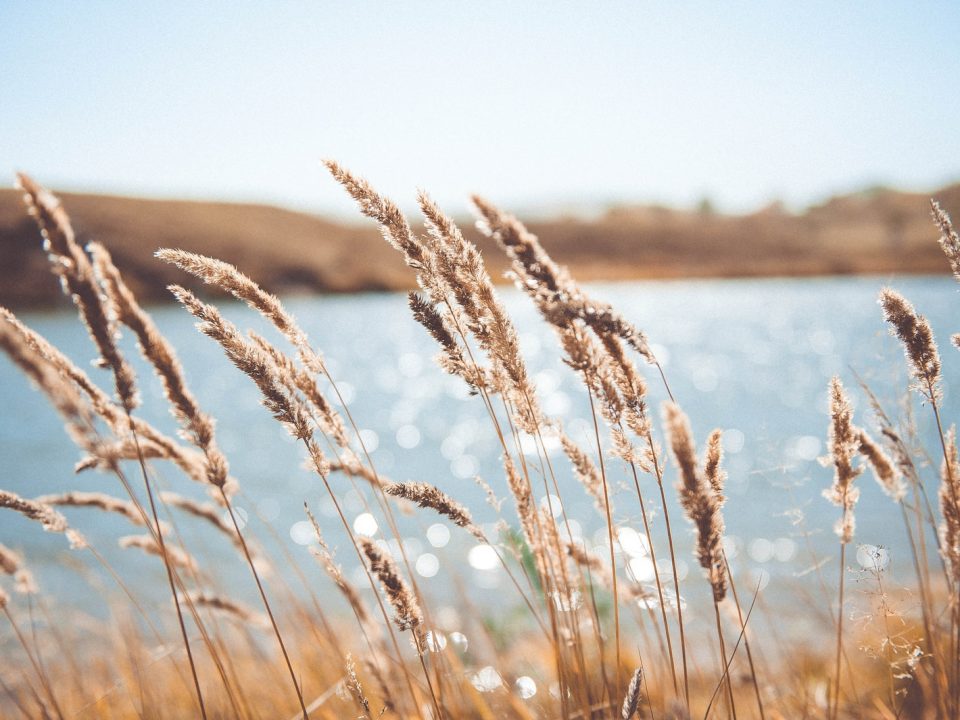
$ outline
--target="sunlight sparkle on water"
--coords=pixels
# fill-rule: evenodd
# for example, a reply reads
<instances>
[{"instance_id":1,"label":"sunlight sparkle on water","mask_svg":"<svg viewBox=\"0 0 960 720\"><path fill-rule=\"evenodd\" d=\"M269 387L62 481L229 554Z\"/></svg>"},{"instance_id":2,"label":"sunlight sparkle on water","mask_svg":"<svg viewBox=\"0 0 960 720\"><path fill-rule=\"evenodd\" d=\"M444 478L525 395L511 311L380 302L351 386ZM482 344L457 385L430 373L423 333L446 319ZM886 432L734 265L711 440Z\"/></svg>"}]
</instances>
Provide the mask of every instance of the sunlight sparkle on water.
<instances>
[{"instance_id":1,"label":"sunlight sparkle on water","mask_svg":"<svg viewBox=\"0 0 960 720\"><path fill-rule=\"evenodd\" d=\"M406 424L397 429L395 438L398 446L405 449L412 449L418 446L421 440L421 434L419 429L414 425L410 424Z\"/></svg>"},{"instance_id":2,"label":"sunlight sparkle on water","mask_svg":"<svg viewBox=\"0 0 960 720\"><path fill-rule=\"evenodd\" d=\"M499 560L495 549L489 545L485 544L473 546L468 553L468 561L471 567L480 570L493 570L498 566Z\"/></svg>"},{"instance_id":3,"label":"sunlight sparkle on water","mask_svg":"<svg viewBox=\"0 0 960 720\"><path fill-rule=\"evenodd\" d=\"M431 546L435 548L444 548L449 542L451 537L449 528L445 525L441 523L434 523L427 528L426 535L427 539Z\"/></svg>"},{"instance_id":4,"label":"sunlight sparkle on water","mask_svg":"<svg viewBox=\"0 0 960 720\"><path fill-rule=\"evenodd\" d=\"M369 537L375 535L378 530L378 525L377 521L371 513L362 513L354 519L353 528L354 532L358 535Z\"/></svg>"},{"instance_id":5,"label":"sunlight sparkle on water","mask_svg":"<svg viewBox=\"0 0 960 720\"><path fill-rule=\"evenodd\" d=\"M530 676L520 676L514 683L517 694L523 699L528 699L534 696L538 690L535 682Z\"/></svg>"},{"instance_id":6,"label":"sunlight sparkle on water","mask_svg":"<svg viewBox=\"0 0 960 720\"><path fill-rule=\"evenodd\" d=\"M626 527L622 527L617 529L617 538L621 547L626 554L635 558L648 556L649 552L649 542L646 536L642 535L632 528Z\"/></svg>"},{"instance_id":7,"label":"sunlight sparkle on water","mask_svg":"<svg viewBox=\"0 0 960 720\"><path fill-rule=\"evenodd\" d=\"M449 634L449 639L453 646L455 648L461 653L466 653L469 645L468 638L463 633L455 631Z\"/></svg>"},{"instance_id":8,"label":"sunlight sparkle on water","mask_svg":"<svg viewBox=\"0 0 960 720\"><path fill-rule=\"evenodd\" d=\"M289 531L290 536L293 541L300 545L307 545L315 539L315 534L312 525L307 521L299 521L292 524Z\"/></svg>"},{"instance_id":9,"label":"sunlight sparkle on water","mask_svg":"<svg viewBox=\"0 0 960 720\"><path fill-rule=\"evenodd\" d=\"M501 676L493 666L486 666L471 676L471 683L479 692L491 692L501 687L503 683Z\"/></svg>"},{"instance_id":10,"label":"sunlight sparkle on water","mask_svg":"<svg viewBox=\"0 0 960 720\"><path fill-rule=\"evenodd\" d=\"M418 574L425 578L430 578L436 576L439 570L439 561L437 557L431 553L422 553L417 559L415 563L415 567Z\"/></svg>"}]
</instances>

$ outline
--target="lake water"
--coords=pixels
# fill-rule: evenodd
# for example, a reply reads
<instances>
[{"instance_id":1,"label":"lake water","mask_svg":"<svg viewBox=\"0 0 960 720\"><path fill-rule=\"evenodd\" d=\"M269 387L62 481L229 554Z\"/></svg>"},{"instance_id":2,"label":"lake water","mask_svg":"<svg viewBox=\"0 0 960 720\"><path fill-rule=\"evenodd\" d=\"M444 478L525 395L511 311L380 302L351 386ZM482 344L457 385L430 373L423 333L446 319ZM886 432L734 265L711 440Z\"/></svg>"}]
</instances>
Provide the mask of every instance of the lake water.
<instances>
[{"instance_id":1,"label":"lake water","mask_svg":"<svg viewBox=\"0 0 960 720\"><path fill-rule=\"evenodd\" d=\"M947 382L944 413L949 423L958 417L956 397L949 386L960 360L945 341L958 327L956 285L951 279L939 277L651 282L591 286L593 296L607 300L648 333L677 398L690 417L699 443L713 427L725 428L729 499L725 511L733 563L770 583L768 592L790 592L801 572L814 563L807 549L834 557L837 541L830 530L838 511L819 495L833 475L817 461L825 453L827 384L831 374L840 373L858 404L857 423L869 425L869 416L851 370L856 370L896 414L907 382L902 353L882 321L876 293L888 280L928 316L942 345ZM410 317L403 294L363 295L288 299L287 305L325 355L381 473L394 479L431 481L469 506L483 523L497 518L473 479L478 473L507 498L494 435L482 403L433 364L434 343ZM244 490L237 502L248 518L248 531L267 547L275 547L267 523L306 570L309 581L327 597L331 587L305 550L304 500L315 510L348 573L358 569L321 482L303 467L303 453L261 406L252 383L231 367L215 344L198 334L186 312L172 305L151 310L159 326L179 350L191 384L202 405L218 419L218 437ZM72 476L77 455L52 410L5 358L0 358L0 456L3 487L29 497L76 488L123 494L115 478L91 473ZM471 543L460 530L429 529L438 520L426 511L400 521L423 589L444 599L456 574L476 599L516 603L500 571L485 569L482 553L468 554ZM77 605L97 615L103 593L118 592L87 554L69 553L64 542L9 513L0 518L0 541L22 551L43 586L62 606ZM575 375L560 362L557 343L523 296L505 290L505 300L521 332L521 343L547 412L562 419L572 436L593 449L588 400ZM160 563L115 547L115 537L140 531L120 519L92 511L67 509L66 514L150 602L168 602ZM862 476L856 542L887 547L894 579L910 584L912 568L898 513L867 473ZM227 542L193 522L179 523L206 572L234 593L253 598L246 570ZM90 343L72 311L22 313L20 317L85 366L92 356ZM569 519L596 546L605 540L604 526L558 453L555 463ZM613 499L621 526L642 531L635 494L620 463L612 462L610 474L617 485ZM166 431L175 432L155 379L139 364L145 402L141 413ZM675 505L672 512L689 593L703 586L690 551L690 532ZM332 481L352 522L364 512L363 500L344 477ZM203 490L166 465L157 465L162 484L200 498ZM660 557L666 557L662 518L652 479L645 478ZM242 327L266 328L248 309L224 302L224 313ZM665 393L659 381L647 371L655 417ZM931 424L927 408L917 408L917 422L930 448ZM926 468L930 492L935 497L936 471ZM89 370L107 386L106 371ZM798 510L806 517L803 525L794 524ZM513 521L509 498L503 512Z\"/></svg>"}]
</instances>

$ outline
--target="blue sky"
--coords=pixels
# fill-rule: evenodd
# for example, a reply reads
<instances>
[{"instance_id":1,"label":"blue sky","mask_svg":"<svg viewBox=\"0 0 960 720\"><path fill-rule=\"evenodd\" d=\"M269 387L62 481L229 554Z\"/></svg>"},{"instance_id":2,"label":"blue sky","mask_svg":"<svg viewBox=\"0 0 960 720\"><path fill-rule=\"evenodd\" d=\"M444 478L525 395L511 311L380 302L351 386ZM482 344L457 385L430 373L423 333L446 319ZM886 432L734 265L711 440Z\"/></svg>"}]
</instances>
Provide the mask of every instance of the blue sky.
<instances>
[{"instance_id":1,"label":"blue sky","mask_svg":"<svg viewBox=\"0 0 960 720\"><path fill-rule=\"evenodd\" d=\"M22 168L53 187L130 194L261 201L318 211L346 212L349 206L318 166L320 157L335 157L407 205L423 186L454 213L465 210L467 194L476 190L516 209L590 207L605 202L636 201L691 205L707 195L724 210L752 209L780 197L795 207L841 192L879 183L926 190L960 177L960 3L888 2L863 3L437 2L105 3L0 1L0 177Z\"/></svg>"}]
</instances>

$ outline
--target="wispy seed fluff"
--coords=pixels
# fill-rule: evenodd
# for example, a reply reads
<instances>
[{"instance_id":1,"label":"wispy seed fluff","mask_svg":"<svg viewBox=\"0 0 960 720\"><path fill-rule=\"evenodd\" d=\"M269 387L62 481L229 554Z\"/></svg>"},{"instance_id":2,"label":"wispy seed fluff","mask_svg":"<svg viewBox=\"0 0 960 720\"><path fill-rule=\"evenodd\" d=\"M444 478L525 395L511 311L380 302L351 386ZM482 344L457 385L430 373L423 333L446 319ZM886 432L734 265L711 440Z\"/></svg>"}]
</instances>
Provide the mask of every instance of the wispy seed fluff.
<instances>
[{"instance_id":1,"label":"wispy seed fluff","mask_svg":"<svg viewBox=\"0 0 960 720\"><path fill-rule=\"evenodd\" d=\"M853 510L860 493L859 489L853 486L853 482L863 469L852 465L860 446L860 432L852 425L852 408L839 377L833 376L830 385L830 424L828 430L828 439L830 458L835 468L833 484L823 492L825 498L842 509L841 517L835 525L835 531L842 543L849 543L854 536L855 520Z\"/></svg>"},{"instance_id":2,"label":"wispy seed fluff","mask_svg":"<svg viewBox=\"0 0 960 720\"><path fill-rule=\"evenodd\" d=\"M931 200L931 209L934 220L940 231L939 243L950 264L955 278L960 279L960 238L954 228L950 217L935 200Z\"/></svg>"},{"instance_id":3,"label":"wispy seed fluff","mask_svg":"<svg viewBox=\"0 0 960 720\"><path fill-rule=\"evenodd\" d=\"M861 429L858 433L859 450L871 467L875 477L883 492L896 502L900 502L905 495L907 488L900 471L884 450L866 431Z\"/></svg>"},{"instance_id":4,"label":"wispy seed fluff","mask_svg":"<svg viewBox=\"0 0 960 720\"><path fill-rule=\"evenodd\" d=\"M677 485L680 503L688 518L695 526L697 537L697 555L700 565L707 570L715 601L720 602L726 595L726 578L722 547L724 524L721 511L722 491L718 492L698 466L693 438L687 417L675 403L666 402L663 407L665 426L680 473L680 479ZM713 472L715 479L721 480L718 454Z\"/></svg>"},{"instance_id":5,"label":"wispy seed fluff","mask_svg":"<svg viewBox=\"0 0 960 720\"><path fill-rule=\"evenodd\" d=\"M377 577L395 613L394 621L401 630L413 629L415 635L423 620L422 612L414 595L405 581L400 575L392 558L373 542L366 538L359 538L364 553L369 561L371 570Z\"/></svg>"},{"instance_id":6,"label":"wispy seed fluff","mask_svg":"<svg viewBox=\"0 0 960 720\"><path fill-rule=\"evenodd\" d=\"M936 401L940 394L939 385L941 366L940 358L929 323L922 315L918 314L909 301L891 288L884 288L880 294L879 301L882 306L885 320L892 326L892 333L902 341L916 389L929 400Z\"/></svg>"},{"instance_id":7,"label":"wispy seed fluff","mask_svg":"<svg viewBox=\"0 0 960 720\"><path fill-rule=\"evenodd\" d=\"M456 525L468 531L483 544L487 542L482 530L476 526L468 509L433 485L422 482L408 482L406 483L388 483L383 486L384 492L392 496L405 499L416 503L423 508L430 508L449 519Z\"/></svg>"},{"instance_id":8,"label":"wispy seed fluff","mask_svg":"<svg viewBox=\"0 0 960 720\"><path fill-rule=\"evenodd\" d=\"M642 670L638 667L633 674L624 699L621 710L621 720L631 720L639 709L640 693L642 685Z\"/></svg>"}]
</instances>

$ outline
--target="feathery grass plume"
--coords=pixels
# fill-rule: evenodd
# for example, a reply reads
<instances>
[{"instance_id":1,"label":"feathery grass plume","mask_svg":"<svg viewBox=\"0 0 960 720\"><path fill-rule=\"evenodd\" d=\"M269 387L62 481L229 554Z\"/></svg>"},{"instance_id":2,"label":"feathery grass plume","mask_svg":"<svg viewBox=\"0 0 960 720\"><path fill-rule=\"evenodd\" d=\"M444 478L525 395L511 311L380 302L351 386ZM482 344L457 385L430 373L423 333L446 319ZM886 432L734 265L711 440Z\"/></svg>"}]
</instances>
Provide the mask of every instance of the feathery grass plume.
<instances>
[{"instance_id":1,"label":"feathery grass plume","mask_svg":"<svg viewBox=\"0 0 960 720\"><path fill-rule=\"evenodd\" d=\"M481 542L486 543L487 541L481 529L475 524L469 511L466 507L449 496L436 487L424 482L395 482L384 485L383 489L389 495L414 502L422 508L429 508L448 518L456 525L466 530Z\"/></svg>"},{"instance_id":2,"label":"feathery grass plume","mask_svg":"<svg viewBox=\"0 0 960 720\"><path fill-rule=\"evenodd\" d=\"M28 500L8 491L0 490L0 506L14 511L34 521L39 522L45 531L55 533L64 533L69 527L65 517L48 505L34 500Z\"/></svg>"},{"instance_id":3,"label":"feathery grass plume","mask_svg":"<svg viewBox=\"0 0 960 720\"><path fill-rule=\"evenodd\" d=\"M259 348L246 341L234 324L224 319L215 306L203 303L191 292L177 285L171 285L169 289L180 303L199 320L197 327L201 332L220 344L228 358L238 369L252 379L260 391L263 403L275 418L297 439L308 439L311 435L307 413L301 403L297 402L286 390L284 384L278 377L275 364Z\"/></svg>"},{"instance_id":4,"label":"feathery grass plume","mask_svg":"<svg viewBox=\"0 0 960 720\"><path fill-rule=\"evenodd\" d=\"M139 403L134 372L116 346L116 323L102 300L101 292L88 256L77 243L68 215L56 197L24 174L18 174L18 186L24 193L24 200L31 215L36 221L44 240L44 246L55 274L59 276L64 293L73 300L100 356L96 364L109 368L113 371L118 399L127 411L133 410Z\"/></svg>"},{"instance_id":5,"label":"feathery grass plume","mask_svg":"<svg viewBox=\"0 0 960 720\"><path fill-rule=\"evenodd\" d=\"M680 503L688 518L694 525L697 536L697 555L700 565L707 571L714 598L718 602L724 598L726 593L726 570L722 552L722 541L724 525L721 509L722 493L718 493L698 467L693 437L687 417L675 403L667 402L663 405L665 427L680 473L680 478L677 484Z\"/></svg>"},{"instance_id":6,"label":"feathery grass plume","mask_svg":"<svg viewBox=\"0 0 960 720\"><path fill-rule=\"evenodd\" d=\"M950 217L941 207L937 201L931 199L932 214L941 234L939 240L940 245L950 264L954 277L960 282L960 237L955 230ZM960 350L960 332L951 336L951 343Z\"/></svg>"},{"instance_id":7,"label":"feathery grass plume","mask_svg":"<svg viewBox=\"0 0 960 720\"><path fill-rule=\"evenodd\" d=\"M516 330L499 300L477 249L473 244L465 240L456 225L422 192L418 199L426 220L428 236L422 239L414 235L401 211L395 204L379 195L366 181L355 176L333 161L324 161L332 175L356 201L363 214L377 221L386 240L403 255L406 264L415 270L418 283L448 328L457 328L459 333L468 329L491 362L486 389L509 393L512 400L514 420L521 429L533 433L541 422L541 414L520 352ZM470 369L464 379L475 390L480 380L480 373Z\"/></svg>"},{"instance_id":8,"label":"feathery grass plume","mask_svg":"<svg viewBox=\"0 0 960 720\"><path fill-rule=\"evenodd\" d=\"M852 408L839 377L835 376L830 381L830 400L829 453L835 469L833 483L830 488L823 491L823 496L835 505L842 509L842 514L835 526L835 531L843 544L849 543L853 538L855 527L855 518L853 510L860 493L859 488L853 487L853 482L862 472L862 468L853 466L853 462L860 448L860 439L859 434L852 424Z\"/></svg>"},{"instance_id":9,"label":"feathery grass plume","mask_svg":"<svg viewBox=\"0 0 960 720\"><path fill-rule=\"evenodd\" d=\"M0 543L0 571L12 577L15 583L14 588L17 593L24 594L36 594L38 589L34 576L24 565L22 557L4 545Z\"/></svg>"},{"instance_id":10,"label":"feathery grass plume","mask_svg":"<svg viewBox=\"0 0 960 720\"><path fill-rule=\"evenodd\" d=\"M323 536L318 523L305 502L304 508L314 530L319 547L310 547L311 552L321 563L325 571L340 591L351 607L362 629L367 633L378 634L379 629L369 612L366 605L356 588L344 576L341 568L335 561L333 552L327 544Z\"/></svg>"},{"instance_id":11,"label":"feathery grass plume","mask_svg":"<svg viewBox=\"0 0 960 720\"><path fill-rule=\"evenodd\" d=\"M638 712L642 683L642 670L638 667L633 674L624 698L621 708L621 720L630 720Z\"/></svg>"},{"instance_id":12,"label":"feathery grass plume","mask_svg":"<svg viewBox=\"0 0 960 720\"><path fill-rule=\"evenodd\" d=\"M468 328L490 361L494 386L512 400L512 415L517 426L533 435L543 424L543 417L520 350L518 333L496 292L479 251L474 244L466 240L457 226L422 190L418 195L418 201L425 220L439 284L453 297L462 311Z\"/></svg>"},{"instance_id":13,"label":"feathery grass plume","mask_svg":"<svg viewBox=\"0 0 960 720\"><path fill-rule=\"evenodd\" d=\"M207 284L213 285L229 293L260 313L276 327L298 351L302 362L312 373L321 373L325 369L321 355L310 345L308 338L277 297L265 291L233 265L210 257L175 249L164 248L154 252L157 258L174 265L200 279Z\"/></svg>"},{"instance_id":14,"label":"feathery grass plume","mask_svg":"<svg viewBox=\"0 0 960 720\"><path fill-rule=\"evenodd\" d=\"M93 260L94 270L107 297L114 310L119 321L131 329L137 337L141 353L153 366L161 382L172 413L182 426L186 435L204 454L207 480L216 487L224 487L228 478L228 462L215 443L213 419L201 410L197 401L187 386L182 367L174 349L156 326L152 319L140 306L135 297L123 280L106 249L98 243L91 243L88 248Z\"/></svg>"},{"instance_id":15,"label":"feathery grass plume","mask_svg":"<svg viewBox=\"0 0 960 720\"><path fill-rule=\"evenodd\" d=\"M128 535L118 538L118 544L120 548L125 549L135 548L164 559L164 554L152 535ZM197 564L193 557L181 548L165 542L166 558L175 566L194 571L198 568Z\"/></svg>"},{"instance_id":16,"label":"feathery grass plume","mask_svg":"<svg viewBox=\"0 0 960 720\"><path fill-rule=\"evenodd\" d=\"M505 455L502 460L507 480L508 487L513 495L523 537L536 559L543 554L537 551L541 546L537 529L536 509L530 484L518 471L513 461L509 456Z\"/></svg>"},{"instance_id":17,"label":"feathery grass plume","mask_svg":"<svg viewBox=\"0 0 960 720\"><path fill-rule=\"evenodd\" d=\"M360 707L364 713L363 718L369 718L370 709L369 702L365 695L356 672L356 667L351 653L348 652L346 656L347 686Z\"/></svg>"},{"instance_id":18,"label":"feathery grass plume","mask_svg":"<svg viewBox=\"0 0 960 720\"><path fill-rule=\"evenodd\" d=\"M0 571L8 575L12 575L16 573L21 566L22 560L20 556L8 547L0 543Z\"/></svg>"},{"instance_id":19,"label":"feathery grass plume","mask_svg":"<svg viewBox=\"0 0 960 720\"><path fill-rule=\"evenodd\" d=\"M941 469L941 483L938 495L943 519L940 530L942 553L948 565L951 578L955 584L960 582L960 501L960 459L958 453L955 427L951 427L947 434L947 454Z\"/></svg>"},{"instance_id":20,"label":"feathery grass plume","mask_svg":"<svg viewBox=\"0 0 960 720\"><path fill-rule=\"evenodd\" d=\"M537 237L512 215L503 212L481 197L475 195L471 198L478 215L477 226L481 233L495 240L505 251L510 259L519 287L533 297L538 304L552 304L571 319L575 318L584 322L600 336L612 334L620 338L649 362L655 363L655 359L649 348L645 335L606 304L593 301L571 279L566 269L556 264L544 250Z\"/></svg>"},{"instance_id":21,"label":"feathery grass plume","mask_svg":"<svg viewBox=\"0 0 960 720\"><path fill-rule=\"evenodd\" d=\"M721 465L723 457L722 438L722 430L714 429L708 437L704 467L704 473L707 480L714 491L721 506L725 503L724 488L727 476Z\"/></svg>"},{"instance_id":22,"label":"feathery grass plume","mask_svg":"<svg viewBox=\"0 0 960 720\"><path fill-rule=\"evenodd\" d=\"M316 412L313 416L320 430L332 438L339 447L347 449L353 454L345 426L339 413L330 405L313 376L307 371L297 366L293 359L282 352L263 337L251 330L248 334L251 341L271 359L278 369L277 378L287 386L291 393L300 393Z\"/></svg>"},{"instance_id":23,"label":"feathery grass plume","mask_svg":"<svg viewBox=\"0 0 960 720\"><path fill-rule=\"evenodd\" d=\"M144 526L144 517L133 502L115 497L104 493L94 492L71 491L63 494L50 494L37 497L34 501L43 504L53 506L96 508L105 511L121 515L135 525Z\"/></svg>"},{"instance_id":24,"label":"feathery grass plume","mask_svg":"<svg viewBox=\"0 0 960 720\"><path fill-rule=\"evenodd\" d=\"M171 507L175 507L195 517L205 520L223 534L229 538L234 545L241 547L241 542L234 526L223 518L223 512L219 507L211 503L202 503L170 491L160 491L159 498L164 504Z\"/></svg>"},{"instance_id":25,"label":"feathery grass plume","mask_svg":"<svg viewBox=\"0 0 960 720\"><path fill-rule=\"evenodd\" d=\"M563 450L574 470L575 475L588 494L592 498L599 513L605 515L607 511L602 477L599 470L591 459L566 433L561 431L559 437ZM612 514L612 502L610 505Z\"/></svg>"},{"instance_id":26,"label":"feathery grass plume","mask_svg":"<svg viewBox=\"0 0 960 720\"><path fill-rule=\"evenodd\" d=\"M355 453L350 451L337 458L330 460L328 464L330 472L343 472L349 476L359 478L367 482L374 488L380 488L390 483L384 475L374 471L367 465L360 462Z\"/></svg>"},{"instance_id":27,"label":"feathery grass plume","mask_svg":"<svg viewBox=\"0 0 960 720\"><path fill-rule=\"evenodd\" d=\"M82 549L88 546L83 535L69 527L65 517L48 505L34 500L25 499L9 491L0 490L0 508L7 508L24 516L29 519L40 523L44 531L61 534L66 537L72 549Z\"/></svg>"},{"instance_id":28,"label":"feathery grass plume","mask_svg":"<svg viewBox=\"0 0 960 720\"><path fill-rule=\"evenodd\" d=\"M915 381L914 387L931 402L939 401L940 391L939 386L941 366L940 359L932 331L925 317L918 314L910 302L900 294L889 288L885 288L881 291L879 301L882 306L885 320L892 326L892 331L903 343L911 374Z\"/></svg>"},{"instance_id":29,"label":"feathery grass plume","mask_svg":"<svg viewBox=\"0 0 960 720\"><path fill-rule=\"evenodd\" d=\"M394 611L394 621L400 630L412 630L417 641L417 648L422 647L418 639L419 628L423 621L423 615L414 595L400 574L391 557L372 541L365 537L358 537L361 547L370 564L371 571L377 576Z\"/></svg>"},{"instance_id":30,"label":"feathery grass plume","mask_svg":"<svg viewBox=\"0 0 960 720\"><path fill-rule=\"evenodd\" d=\"M906 494L907 488L901 473L881 446L865 431L865 430L861 429L857 432L858 449L869 464L877 481L883 492L896 502L900 502Z\"/></svg>"},{"instance_id":31,"label":"feathery grass plume","mask_svg":"<svg viewBox=\"0 0 960 720\"><path fill-rule=\"evenodd\" d=\"M408 303L415 320L425 328L441 347L441 352L437 359L438 365L449 374L462 378L467 384L472 394L478 394L481 388L487 388L489 384L481 368L466 361L461 348L456 340L447 315L442 314L429 302L415 292L409 292Z\"/></svg>"},{"instance_id":32,"label":"feathery grass plume","mask_svg":"<svg viewBox=\"0 0 960 720\"><path fill-rule=\"evenodd\" d=\"M262 614L243 604L223 596L200 592L190 593L190 599L193 604L199 607L204 607L216 610L231 616L244 623L263 628L270 628L269 619Z\"/></svg>"},{"instance_id":33,"label":"feathery grass plume","mask_svg":"<svg viewBox=\"0 0 960 720\"><path fill-rule=\"evenodd\" d=\"M950 262L950 268L953 272L953 276L960 282L960 236L954 228L949 216L936 200L930 200L930 207L933 213L933 218L940 230L940 246ZM949 339L956 348L960 349L960 333L956 333Z\"/></svg>"},{"instance_id":34,"label":"feathery grass plume","mask_svg":"<svg viewBox=\"0 0 960 720\"><path fill-rule=\"evenodd\" d=\"M950 216L940 205L936 200L931 199L930 203L932 215L940 231L939 243L950 264L953 273L956 279L960 282L960 238L954 228Z\"/></svg>"}]
</instances>

